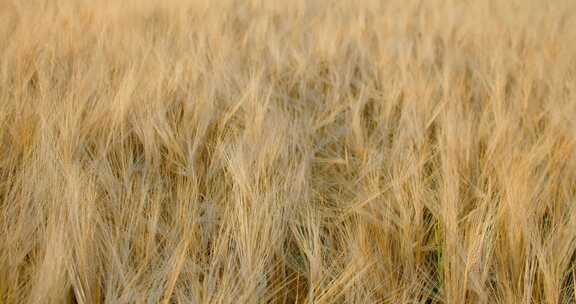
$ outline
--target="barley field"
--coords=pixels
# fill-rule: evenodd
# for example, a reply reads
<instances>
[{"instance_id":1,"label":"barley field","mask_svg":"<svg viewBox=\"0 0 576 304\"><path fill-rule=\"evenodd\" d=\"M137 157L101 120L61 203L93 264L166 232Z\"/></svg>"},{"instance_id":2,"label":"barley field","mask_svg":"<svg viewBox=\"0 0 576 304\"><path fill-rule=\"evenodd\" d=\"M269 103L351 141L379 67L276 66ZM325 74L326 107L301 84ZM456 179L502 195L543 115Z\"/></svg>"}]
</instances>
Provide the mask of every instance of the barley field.
<instances>
[{"instance_id":1,"label":"barley field","mask_svg":"<svg viewBox=\"0 0 576 304\"><path fill-rule=\"evenodd\" d=\"M568 0L142 0L0 0L0 303L418 303L536 303L576 303L576 1Z\"/></svg>"}]
</instances>

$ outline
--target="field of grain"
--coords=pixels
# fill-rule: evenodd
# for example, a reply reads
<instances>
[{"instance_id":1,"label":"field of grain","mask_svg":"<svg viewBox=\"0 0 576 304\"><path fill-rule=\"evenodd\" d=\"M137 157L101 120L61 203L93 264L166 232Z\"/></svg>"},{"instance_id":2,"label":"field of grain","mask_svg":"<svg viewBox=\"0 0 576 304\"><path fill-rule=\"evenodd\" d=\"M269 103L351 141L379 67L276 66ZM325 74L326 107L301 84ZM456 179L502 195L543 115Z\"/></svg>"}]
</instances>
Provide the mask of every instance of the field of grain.
<instances>
[{"instance_id":1,"label":"field of grain","mask_svg":"<svg viewBox=\"0 0 576 304\"><path fill-rule=\"evenodd\" d=\"M576 303L576 1L566 0L131 0L0 0L0 303L452 303L551 303Z\"/></svg>"}]
</instances>

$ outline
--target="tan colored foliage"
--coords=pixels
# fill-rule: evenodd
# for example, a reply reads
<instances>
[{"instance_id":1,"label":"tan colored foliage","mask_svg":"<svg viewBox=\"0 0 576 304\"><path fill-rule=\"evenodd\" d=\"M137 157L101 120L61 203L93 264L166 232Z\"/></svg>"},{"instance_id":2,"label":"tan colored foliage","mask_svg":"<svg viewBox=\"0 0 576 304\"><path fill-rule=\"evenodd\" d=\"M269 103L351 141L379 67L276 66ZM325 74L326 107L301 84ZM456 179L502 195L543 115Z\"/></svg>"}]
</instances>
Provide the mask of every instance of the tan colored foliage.
<instances>
[{"instance_id":1,"label":"tan colored foliage","mask_svg":"<svg viewBox=\"0 0 576 304\"><path fill-rule=\"evenodd\" d=\"M424 0L288 0L172 0L168 1L0 0L0 303L574 303L576 231L576 2L569 0Z\"/></svg>"}]
</instances>

